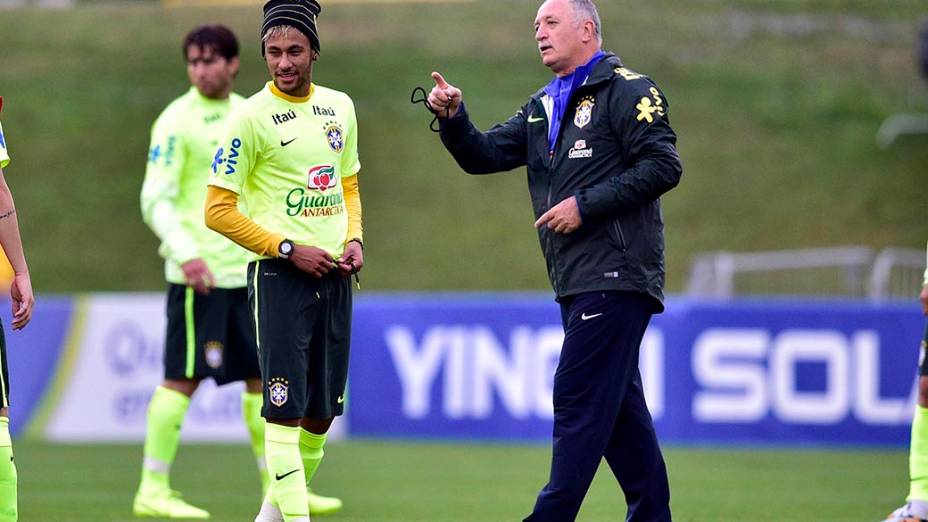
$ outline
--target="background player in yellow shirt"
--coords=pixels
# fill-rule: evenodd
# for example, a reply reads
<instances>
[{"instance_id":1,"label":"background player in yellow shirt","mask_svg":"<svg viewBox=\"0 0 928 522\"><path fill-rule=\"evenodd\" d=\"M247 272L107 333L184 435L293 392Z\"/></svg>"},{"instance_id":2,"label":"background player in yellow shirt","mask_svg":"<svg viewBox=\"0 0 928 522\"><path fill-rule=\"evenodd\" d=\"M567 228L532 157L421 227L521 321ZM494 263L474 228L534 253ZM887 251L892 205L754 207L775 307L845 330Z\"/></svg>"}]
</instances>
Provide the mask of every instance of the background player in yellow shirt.
<instances>
[{"instance_id":1,"label":"background player in yellow shirt","mask_svg":"<svg viewBox=\"0 0 928 522\"><path fill-rule=\"evenodd\" d=\"M343 414L351 323L351 274L363 267L361 209L357 178L360 167L357 148L357 126L353 103L346 94L312 84L312 66L321 51L315 22L321 8L315 0L286 1L272 0L264 5L263 50L273 81L233 111L213 163L206 212L207 225L255 253L248 275L249 295L254 314L264 385L263 415L267 421L265 442L268 471L274 479L256 521L308 521L305 487L322 459L326 434L335 416ZM248 218L239 211L237 203L240 196L248 203Z\"/></svg>"},{"instance_id":2,"label":"background player in yellow shirt","mask_svg":"<svg viewBox=\"0 0 928 522\"><path fill-rule=\"evenodd\" d=\"M34 300L30 277L23 250L14 203L11 192L5 180L3 169L10 163L5 137L0 124L0 245L14 270L14 275L10 288L12 307L12 326L15 331L26 326L31 318ZM0 328L0 522L13 522L18 519L17 500L17 472L13 461L12 444L9 429L9 381L5 339ZM0 111L3 102L0 96Z\"/></svg>"},{"instance_id":3,"label":"background player in yellow shirt","mask_svg":"<svg viewBox=\"0 0 928 522\"><path fill-rule=\"evenodd\" d=\"M269 484L264 457L264 423L259 414L262 402L260 374L245 282L249 252L204 226L203 211L210 163L228 113L244 99L231 91L239 66L239 45L232 31L223 26L211 25L194 28L182 43L191 88L165 109L153 125L151 146L141 200L143 218L161 240L160 254L165 258L165 275L168 283L167 312L168 319L165 352L165 379L154 393L149 407L142 476L133 507L135 516L208 519L209 513L182 500L170 487L169 472L179 444L180 428L193 395L203 378L213 378L219 385L244 379L247 388L242 397L242 411L265 487ZM329 513L342 507L339 499L314 497L314 509Z\"/></svg>"}]
</instances>

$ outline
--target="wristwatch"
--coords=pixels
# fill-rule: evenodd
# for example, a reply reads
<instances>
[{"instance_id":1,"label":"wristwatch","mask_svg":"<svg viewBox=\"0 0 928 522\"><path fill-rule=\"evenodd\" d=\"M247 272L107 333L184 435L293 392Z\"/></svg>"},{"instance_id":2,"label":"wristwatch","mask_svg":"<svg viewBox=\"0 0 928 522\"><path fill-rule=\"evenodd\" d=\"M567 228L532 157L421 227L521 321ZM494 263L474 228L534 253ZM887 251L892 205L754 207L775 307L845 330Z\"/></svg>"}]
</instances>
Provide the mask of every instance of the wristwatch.
<instances>
[{"instance_id":1,"label":"wristwatch","mask_svg":"<svg viewBox=\"0 0 928 522\"><path fill-rule=\"evenodd\" d=\"M288 259L293 254L294 250L294 246L293 242L288 239L284 239L278 246L278 257L282 259Z\"/></svg>"}]
</instances>

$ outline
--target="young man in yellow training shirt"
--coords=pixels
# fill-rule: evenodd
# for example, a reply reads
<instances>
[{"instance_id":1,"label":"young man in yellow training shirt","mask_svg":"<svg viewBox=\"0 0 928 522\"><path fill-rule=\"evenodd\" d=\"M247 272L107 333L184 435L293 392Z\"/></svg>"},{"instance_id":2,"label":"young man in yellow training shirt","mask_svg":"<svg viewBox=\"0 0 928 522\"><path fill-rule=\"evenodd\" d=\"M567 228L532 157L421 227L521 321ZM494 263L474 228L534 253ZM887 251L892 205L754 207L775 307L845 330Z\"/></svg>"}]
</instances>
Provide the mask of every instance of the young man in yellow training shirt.
<instances>
[{"instance_id":1,"label":"young man in yellow training shirt","mask_svg":"<svg viewBox=\"0 0 928 522\"><path fill-rule=\"evenodd\" d=\"M357 177L360 167L357 146L357 126L353 103L346 94L312 84L312 67L321 50L315 21L322 7L314 0L287 1L273 0L264 5L263 50L273 81L233 111L212 165L206 209L206 225L255 253L248 272L249 297L254 315L263 378L266 458L272 483L256 521L309 521L305 484L310 481L321 460L327 431L334 417L343 413L350 341L352 293L349 276L363 267L361 209ZM248 203L248 218L237 208L240 196Z\"/></svg>"},{"instance_id":2,"label":"young man in yellow training shirt","mask_svg":"<svg viewBox=\"0 0 928 522\"><path fill-rule=\"evenodd\" d=\"M230 111L245 100L231 90L239 67L239 44L233 32L220 24L197 27L188 34L182 46L191 88L166 108L153 125L151 147L141 199L143 217L162 242L159 252L165 259L165 275L168 283L167 326L164 381L155 391L149 406L142 477L133 508L136 516L205 519L209 513L182 500L170 487L169 474L179 443L180 431L191 397L203 379L212 378L219 384L245 380L246 389L242 396L242 412L262 478L262 496L269 484L264 455L264 423L259 413L262 403L260 374L246 288L246 274L249 252L207 228L203 222L203 206L206 198L208 169ZM335 512L342 506L339 499L315 496L309 499L314 513Z\"/></svg>"}]
</instances>

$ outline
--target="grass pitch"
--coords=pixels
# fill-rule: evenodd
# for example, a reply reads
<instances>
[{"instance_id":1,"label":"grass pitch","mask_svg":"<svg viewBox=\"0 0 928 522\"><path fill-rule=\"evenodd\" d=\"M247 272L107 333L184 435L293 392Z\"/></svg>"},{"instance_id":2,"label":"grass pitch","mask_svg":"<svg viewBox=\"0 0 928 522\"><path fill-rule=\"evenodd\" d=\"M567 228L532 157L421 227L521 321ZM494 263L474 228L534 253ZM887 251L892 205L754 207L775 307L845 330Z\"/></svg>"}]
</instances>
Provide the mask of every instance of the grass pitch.
<instances>
[{"instance_id":1,"label":"grass pitch","mask_svg":"<svg viewBox=\"0 0 928 522\"><path fill-rule=\"evenodd\" d=\"M318 492L343 497L346 506L342 513L313 520L340 522L426 521L431 522L489 522L522 520L547 476L549 453L548 446L354 440L330 444L315 485ZM761 449L700 449L671 447L665 451L671 482L675 521L807 521L864 522L877 520L902 501L907 491L907 467L905 451L788 451ZM132 497L137 484L141 457L141 445L62 445L17 441L15 448L20 480L20 520L27 522L130 522ZM251 521L258 506L259 484L250 449L243 445L190 445L182 445L174 469L174 485L189 501L210 511L215 521ZM625 506L607 466L602 466L577 520L588 522L624 520Z\"/></svg>"}]
</instances>

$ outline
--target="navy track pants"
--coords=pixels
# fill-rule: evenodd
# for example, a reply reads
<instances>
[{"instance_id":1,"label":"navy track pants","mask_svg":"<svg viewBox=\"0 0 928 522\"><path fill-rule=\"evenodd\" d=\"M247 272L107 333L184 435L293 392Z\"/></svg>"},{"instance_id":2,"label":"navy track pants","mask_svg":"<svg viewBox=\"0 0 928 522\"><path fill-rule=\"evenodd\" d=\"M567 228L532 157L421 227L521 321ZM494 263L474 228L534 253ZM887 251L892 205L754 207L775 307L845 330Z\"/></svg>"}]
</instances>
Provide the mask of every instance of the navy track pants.
<instances>
[{"instance_id":1,"label":"navy track pants","mask_svg":"<svg viewBox=\"0 0 928 522\"><path fill-rule=\"evenodd\" d=\"M539 494L533 512L524 522L567 522L574 521L602 458L605 457L624 494L628 507L626 522L663 522L671 520L668 479L664 462L645 400L638 366L640 345L653 311L653 303L647 295L631 292L606 291L585 293L562 299L561 306L565 337L554 381L554 411L553 454L549 481Z\"/></svg>"}]
</instances>

